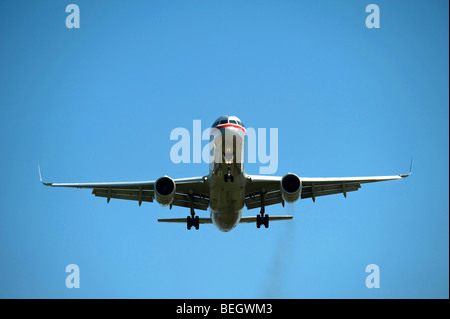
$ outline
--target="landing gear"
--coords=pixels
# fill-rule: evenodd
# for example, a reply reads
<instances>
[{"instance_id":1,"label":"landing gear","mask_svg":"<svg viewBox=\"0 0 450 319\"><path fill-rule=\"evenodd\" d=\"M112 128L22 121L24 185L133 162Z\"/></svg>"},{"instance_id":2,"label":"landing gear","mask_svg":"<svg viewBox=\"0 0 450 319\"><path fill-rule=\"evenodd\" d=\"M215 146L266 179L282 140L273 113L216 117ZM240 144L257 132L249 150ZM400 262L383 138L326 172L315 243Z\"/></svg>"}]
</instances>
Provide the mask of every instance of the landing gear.
<instances>
[{"instance_id":1,"label":"landing gear","mask_svg":"<svg viewBox=\"0 0 450 319\"><path fill-rule=\"evenodd\" d=\"M269 215L267 214L262 215L258 214L256 218L256 222L257 228L260 228L261 225L264 225L266 229L267 228L269 227Z\"/></svg>"},{"instance_id":2,"label":"landing gear","mask_svg":"<svg viewBox=\"0 0 450 319\"><path fill-rule=\"evenodd\" d=\"M193 197L194 196L190 195L190 204L191 216L187 216L187 229L190 230L193 225L197 231L199 228L199 217L195 215L194 207L193 202Z\"/></svg>"},{"instance_id":3,"label":"landing gear","mask_svg":"<svg viewBox=\"0 0 450 319\"><path fill-rule=\"evenodd\" d=\"M224 177L224 181L227 182L228 182L229 179L231 182L234 182L234 176L230 174L225 174Z\"/></svg>"},{"instance_id":4,"label":"landing gear","mask_svg":"<svg viewBox=\"0 0 450 319\"><path fill-rule=\"evenodd\" d=\"M193 225L197 231L199 228L199 217L197 216L187 216L187 229L190 230Z\"/></svg>"},{"instance_id":5,"label":"landing gear","mask_svg":"<svg viewBox=\"0 0 450 319\"><path fill-rule=\"evenodd\" d=\"M227 182L228 182L229 179L232 182L234 182L234 177L235 176L231 175L231 166L229 165L227 165L227 174L224 175L224 181Z\"/></svg>"},{"instance_id":6,"label":"landing gear","mask_svg":"<svg viewBox=\"0 0 450 319\"><path fill-rule=\"evenodd\" d=\"M265 214L265 192L261 192L261 209L260 214L257 215L256 220L256 224L257 228L260 228L261 225L264 225L266 229L267 228L269 227L269 215L267 214Z\"/></svg>"}]
</instances>

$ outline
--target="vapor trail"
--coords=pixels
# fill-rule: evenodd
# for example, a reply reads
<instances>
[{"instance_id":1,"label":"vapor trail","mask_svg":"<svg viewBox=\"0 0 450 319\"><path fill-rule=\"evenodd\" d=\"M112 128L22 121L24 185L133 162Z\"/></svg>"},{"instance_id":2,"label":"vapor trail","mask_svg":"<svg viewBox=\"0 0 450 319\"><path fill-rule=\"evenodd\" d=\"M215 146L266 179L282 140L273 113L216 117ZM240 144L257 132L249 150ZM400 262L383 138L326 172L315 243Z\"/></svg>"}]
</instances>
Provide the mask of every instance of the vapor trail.
<instances>
[{"instance_id":1,"label":"vapor trail","mask_svg":"<svg viewBox=\"0 0 450 319\"><path fill-rule=\"evenodd\" d=\"M285 295L285 287L288 282L287 268L290 263L293 250L292 242L294 235L295 208L294 204L286 204L287 213L294 216L293 220L284 222L283 229L277 242L273 256L269 265L267 276L267 285L264 291L264 298L288 298Z\"/></svg>"}]
</instances>

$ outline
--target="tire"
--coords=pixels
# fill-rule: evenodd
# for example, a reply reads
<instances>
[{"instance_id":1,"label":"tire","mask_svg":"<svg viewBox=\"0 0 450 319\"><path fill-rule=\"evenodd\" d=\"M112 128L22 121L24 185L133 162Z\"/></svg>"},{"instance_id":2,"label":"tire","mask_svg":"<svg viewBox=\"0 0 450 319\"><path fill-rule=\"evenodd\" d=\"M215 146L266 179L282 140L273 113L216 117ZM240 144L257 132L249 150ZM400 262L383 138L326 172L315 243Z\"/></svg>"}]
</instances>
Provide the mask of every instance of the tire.
<instances>
[{"instance_id":1,"label":"tire","mask_svg":"<svg viewBox=\"0 0 450 319\"><path fill-rule=\"evenodd\" d=\"M268 216L266 213L264 216L263 224L264 223L265 228L268 228L268 219L269 221Z\"/></svg>"},{"instance_id":2,"label":"tire","mask_svg":"<svg viewBox=\"0 0 450 319\"><path fill-rule=\"evenodd\" d=\"M194 219L193 223L197 231L199 228L199 216L195 216Z\"/></svg>"},{"instance_id":3,"label":"tire","mask_svg":"<svg viewBox=\"0 0 450 319\"><path fill-rule=\"evenodd\" d=\"M187 216L187 229L190 230L192 226L192 220L191 216Z\"/></svg>"},{"instance_id":4,"label":"tire","mask_svg":"<svg viewBox=\"0 0 450 319\"><path fill-rule=\"evenodd\" d=\"M261 224L261 219L260 215L257 215L256 218L256 225L258 229L260 228Z\"/></svg>"}]
</instances>

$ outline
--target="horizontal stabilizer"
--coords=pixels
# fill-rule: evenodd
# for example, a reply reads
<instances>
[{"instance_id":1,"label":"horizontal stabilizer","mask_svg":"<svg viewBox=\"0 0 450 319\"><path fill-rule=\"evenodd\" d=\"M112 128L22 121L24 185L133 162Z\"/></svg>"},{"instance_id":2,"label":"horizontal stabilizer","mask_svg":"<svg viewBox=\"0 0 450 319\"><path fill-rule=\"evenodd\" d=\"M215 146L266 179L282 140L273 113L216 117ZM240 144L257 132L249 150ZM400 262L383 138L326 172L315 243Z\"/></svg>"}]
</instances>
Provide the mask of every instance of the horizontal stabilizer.
<instances>
[{"instance_id":1,"label":"horizontal stabilizer","mask_svg":"<svg viewBox=\"0 0 450 319\"><path fill-rule=\"evenodd\" d=\"M158 219L158 222L175 223L185 223L187 222L187 218L171 218L169 219ZM293 216L269 216L269 221L289 220L293 218ZM240 223L256 223L257 218L256 216L252 216L250 217L242 217L240 221ZM199 218L199 224L212 224L212 220L209 218Z\"/></svg>"},{"instance_id":2,"label":"horizontal stabilizer","mask_svg":"<svg viewBox=\"0 0 450 319\"><path fill-rule=\"evenodd\" d=\"M158 219L158 222L175 223L187 223L187 218L172 218L168 219ZM212 220L209 218L199 218L199 224L212 224Z\"/></svg>"},{"instance_id":3,"label":"horizontal stabilizer","mask_svg":"<svg viewBox=\"0 0 450 319\"><path fill-rule=\"evenodd\" d=\"M293 216L269 216L269 221L270 221L289 220L293 218ZM250 217L242 217L240 221L240 223L256 223L257 218L256 216L252 216Z\"/></svg>"}]
</instances>

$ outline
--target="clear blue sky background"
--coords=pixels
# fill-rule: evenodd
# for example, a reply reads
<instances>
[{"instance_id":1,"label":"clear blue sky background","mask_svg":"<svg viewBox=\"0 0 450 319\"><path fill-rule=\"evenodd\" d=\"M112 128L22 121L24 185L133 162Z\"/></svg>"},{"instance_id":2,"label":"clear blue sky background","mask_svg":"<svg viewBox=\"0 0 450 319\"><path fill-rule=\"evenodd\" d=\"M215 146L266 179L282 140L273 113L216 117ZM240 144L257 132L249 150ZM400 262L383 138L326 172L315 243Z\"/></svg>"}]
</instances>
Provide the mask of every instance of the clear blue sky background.
<instances>
[{"instance_id":1,"label":"clear blue sky background","mask_svg":"<svg viewBox=\"0 0 450 319\"><path fill-rule=\"evenodd\" d=\"M0 11L0 298L130 298L449 298L449 36L448 1L376 1L381 11L381 29L368 29L365 25L367 1L74 1L81 9L81 29L66 29L66 1L1 1ZM177 127L192 128L192 120L199 119L205 129L221 114L236 114L248 127L279 128L279 164L276 176L291 172L310 177L386 175L408 173L410 157L414 156L413 175L405 180L366 185L346 198L338 195L300 201L291 207L272 206L267 209L270 215L294 214L293 222L272 223L267 231L246 223L225 234L208 224L187 232L185 225L157 224L157 218L187 216L187 209L161 207L157 204L114 200L108 204L87 190L46 188L39 183L38 162L46 182L94 182L152 180L166 174L174 178L207 175L208 164L173 164L170 159L170 132ZM66 265L78 264L81 272L80 289L66 289ZM366 265L374 263L380 267L380 289L366 289ZM259 164L247 165L248 173L257 174ZM245 216L258 214L258 210L244 211Z\"/></svg>"}]
</instances>

